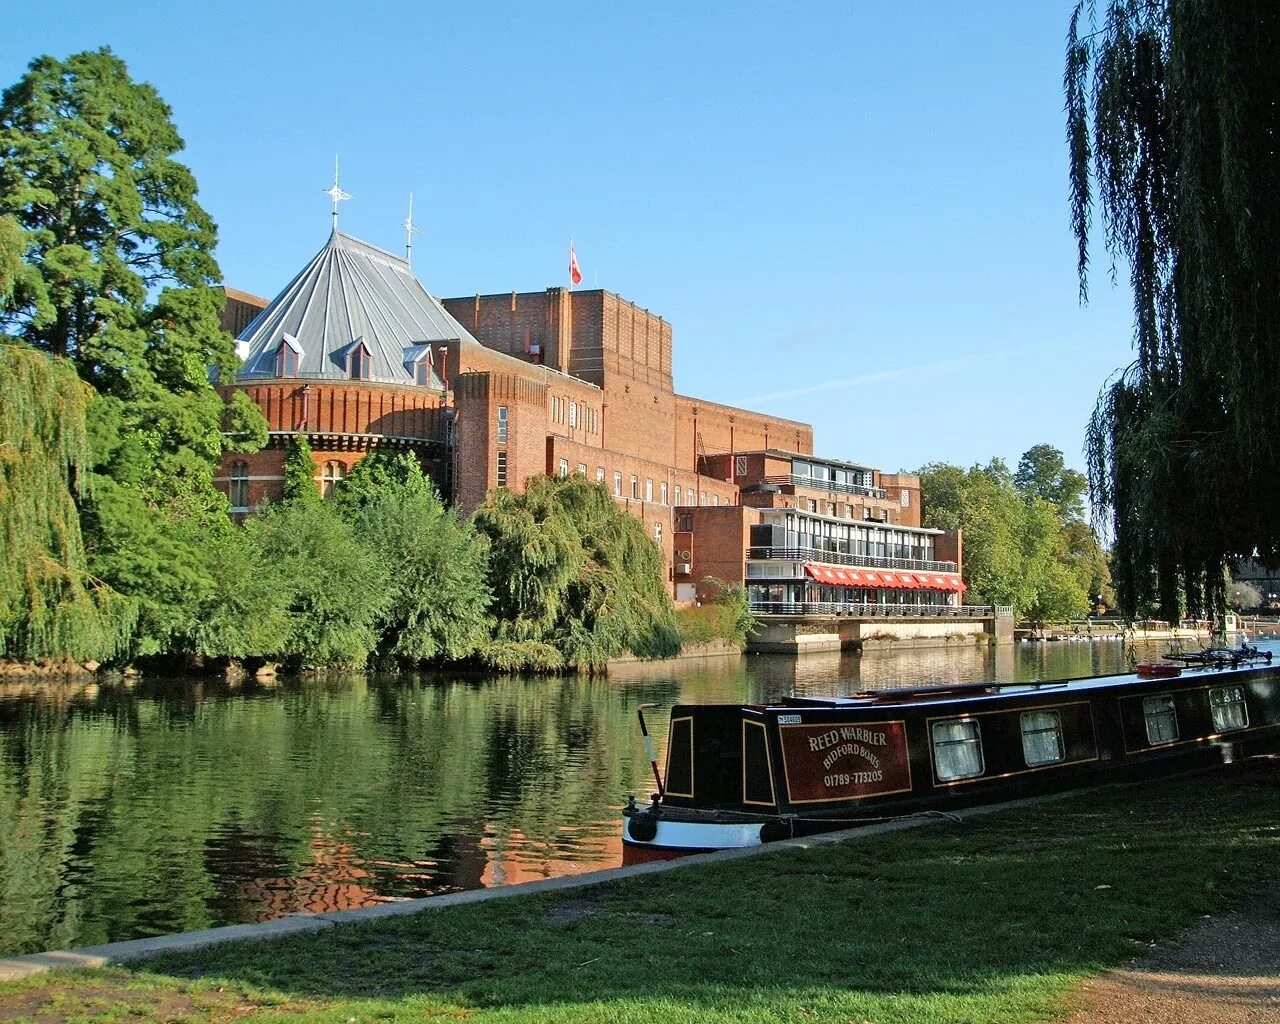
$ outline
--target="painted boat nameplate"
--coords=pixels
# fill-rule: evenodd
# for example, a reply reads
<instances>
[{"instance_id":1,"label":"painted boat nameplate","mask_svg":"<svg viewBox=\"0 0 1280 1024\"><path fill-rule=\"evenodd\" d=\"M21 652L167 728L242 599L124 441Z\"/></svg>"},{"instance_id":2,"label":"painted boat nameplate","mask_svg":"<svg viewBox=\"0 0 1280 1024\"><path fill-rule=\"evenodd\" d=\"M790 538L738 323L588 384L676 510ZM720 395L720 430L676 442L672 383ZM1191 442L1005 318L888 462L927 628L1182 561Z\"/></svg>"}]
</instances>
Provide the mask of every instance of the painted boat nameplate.
<instances>
[{"instance_id":1,"label":"painted boat nameplate","mask_svg":"<svg viewBox=\"0 0 1280 1024\"><path fill-rule=\"evenodd\" d=\"M789 801L794 804L834 802L911 791L911 775L904 721L779 725L782 756Z\"/></svg>"}]
</instances>

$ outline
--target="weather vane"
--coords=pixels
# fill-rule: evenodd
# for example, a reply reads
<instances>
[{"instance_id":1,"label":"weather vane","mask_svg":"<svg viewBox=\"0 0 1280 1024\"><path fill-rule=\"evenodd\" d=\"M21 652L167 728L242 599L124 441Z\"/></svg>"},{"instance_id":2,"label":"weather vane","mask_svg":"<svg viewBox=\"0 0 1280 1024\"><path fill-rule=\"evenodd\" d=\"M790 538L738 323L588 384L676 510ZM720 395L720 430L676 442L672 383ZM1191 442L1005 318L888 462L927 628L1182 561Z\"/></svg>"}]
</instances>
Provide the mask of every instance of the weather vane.
<instances>
[{"instance_id":1,"label":"weather vane","mask_svg":"<svg viewBox=\"0 0 1280 1024\"><path fill-rule=\"evenodd\" d=\"M412 259L413 235L417 234L421 234L421 230L414 224L412 219L413 201L413 193L409 193L409 198L408 215L402 226L406 233L406 262L411 266Z\"/></svg>"},{"instance_id":2,"label":"weather vane","mask_svg":"<svg viewBox=\"0 0 1280 1024\"><path fill-rule=\"evenodd\" d=\"M329 189L323 190L324 194L329 195L333 203L332 217L333 221L333 229L337 231L338 217L338 202L354 198L339 186L338 158L335 154L335 169L333 185Z\"/></svg>"}]
</instances>

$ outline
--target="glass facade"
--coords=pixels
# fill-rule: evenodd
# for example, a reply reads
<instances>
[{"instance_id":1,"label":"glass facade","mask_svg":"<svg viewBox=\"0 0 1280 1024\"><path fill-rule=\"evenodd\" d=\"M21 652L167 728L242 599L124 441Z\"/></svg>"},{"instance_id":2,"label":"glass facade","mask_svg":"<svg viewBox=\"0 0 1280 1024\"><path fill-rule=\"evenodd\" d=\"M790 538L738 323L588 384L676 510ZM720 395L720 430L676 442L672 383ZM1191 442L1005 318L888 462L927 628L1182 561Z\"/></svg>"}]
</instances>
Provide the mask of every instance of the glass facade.
<instances>
[{"instance_id":1,"label":"glass facade","mask_svg":"<svg viewBox=\"0 0 1280 1024\"><path fill-rule=\"evenodd\" d=\"M746 584L753 607L791 612L795 605L823 605L813 611L843 611L865 615L894 614L957 614L961 599L955 590L919 587L834 586L814 581L805 570L805 563L936 573L957 574L957 564L937 559L935 531L829 517L802 509L761 509L762 524L751 527L746 569Z\"/></svg>"}]
</instances>

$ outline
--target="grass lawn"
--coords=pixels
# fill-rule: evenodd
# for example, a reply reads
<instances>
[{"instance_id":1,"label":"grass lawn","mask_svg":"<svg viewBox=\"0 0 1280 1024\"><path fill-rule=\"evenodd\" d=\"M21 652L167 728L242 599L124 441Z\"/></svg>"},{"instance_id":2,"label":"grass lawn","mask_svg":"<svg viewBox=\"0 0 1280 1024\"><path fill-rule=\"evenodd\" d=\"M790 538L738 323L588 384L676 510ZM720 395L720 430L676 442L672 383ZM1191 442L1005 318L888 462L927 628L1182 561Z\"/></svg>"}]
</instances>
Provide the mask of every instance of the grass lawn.
<instances>
[{"instance_id":1,"label":"grass lawn","mask_svg":"<svg viewBox=\"0 0 1280 1024\"><path fill-rule=\"evenodd\" d=\"M1174 782L1101 791L962 824L940 824L857 843L775 853L568 892L464 906L264 943L231 944L146 962L133 970L51 974L0 986L0 1019L48 1022L280 1021L357 1022L465 1018L476 1021L639 1022L1012 1022L1050 1019L1065 1010L1065 996L1083 976L1118 962L1205 915L1235 907L1280 871L1280 761L1262 761Z\"/></svg>"}]
</instances>

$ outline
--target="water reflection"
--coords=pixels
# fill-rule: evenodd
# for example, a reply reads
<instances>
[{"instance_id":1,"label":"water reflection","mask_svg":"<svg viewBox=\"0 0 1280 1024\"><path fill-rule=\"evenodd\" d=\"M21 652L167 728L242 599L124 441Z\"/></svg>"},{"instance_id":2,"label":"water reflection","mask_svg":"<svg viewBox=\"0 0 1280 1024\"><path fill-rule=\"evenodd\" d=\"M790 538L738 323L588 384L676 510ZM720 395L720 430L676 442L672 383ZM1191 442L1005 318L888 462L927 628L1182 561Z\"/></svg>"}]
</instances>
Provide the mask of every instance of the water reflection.
<instances>
[{"instance_id":1,"label":"water reflection","mask_svg":"<svg viewBox=\"0 0 1280 1024\"><path fill-rule=\"evenodd\" d=\"M634 717L637 704L657 703L650 730L664 738L668 709L677 701L767 702L793 694L822 697L899 684L994 678L1015 681L1095 674L1123 669L1121 646L1111 643L975 646L827 655L710 658L669 665L624 665L606 680L338 676L273 684L147 679L108 685L0 685L0 953L27 952L325 910L560 875L620 862L617 811L628 792L647 793L652 782Z\"/></svg>"}]
</instances>

